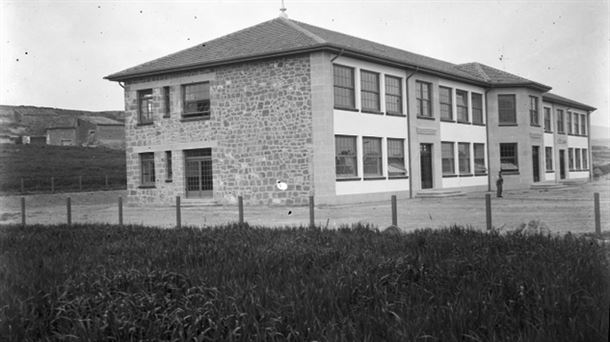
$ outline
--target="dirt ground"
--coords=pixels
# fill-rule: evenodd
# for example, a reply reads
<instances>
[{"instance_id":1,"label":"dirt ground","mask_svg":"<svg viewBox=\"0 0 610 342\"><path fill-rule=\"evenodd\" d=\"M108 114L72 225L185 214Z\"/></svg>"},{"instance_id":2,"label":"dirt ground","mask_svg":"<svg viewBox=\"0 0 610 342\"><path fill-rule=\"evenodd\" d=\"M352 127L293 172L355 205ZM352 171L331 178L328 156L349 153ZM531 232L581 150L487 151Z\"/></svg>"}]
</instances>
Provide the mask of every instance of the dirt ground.
<instances>
[{"instance_id":1,"label":"dirt ground","mask_svg":"<svg viewBox=\"0 0 610 342\"><path fill-rule=\"evenodd\" d=\"M582 233L594 231L594 217L593 192L600 192L601 226L604 231L610 230L610 180L606 179L580 185L546 191L532 190L505 191L504 198L492 198L492 222L495 227L506 230L511 230L531 220L543 221L554 233ZM417 198L398 201L398 226L404 230L445 227L456 224L485 230L485 192L474 192L460 197L438 198ZM72 198L72 223L118 223L118 196L126 197L125 190L81 193L34 195L26 195L26 223L54 224L66 222L66 197ZM368 222L383 229L391 224L391 208L389 198L386 202L332 206L320 206L315 208L315 222L323 227L335 228L341 225L359 222ZM278 226L296 226L309 224L308 206L246 206L244 210L245 221L253 225ZM239 220L237 206L208 206L204 207L183 207L181 213L183 225L210 226ZM124 224L140 224L165 227L173 227L176 223L176 207L144 207L125 204L124 209ZM0 224L21 222L20 196L0 196Z\"/></svg>"}]
</instances>

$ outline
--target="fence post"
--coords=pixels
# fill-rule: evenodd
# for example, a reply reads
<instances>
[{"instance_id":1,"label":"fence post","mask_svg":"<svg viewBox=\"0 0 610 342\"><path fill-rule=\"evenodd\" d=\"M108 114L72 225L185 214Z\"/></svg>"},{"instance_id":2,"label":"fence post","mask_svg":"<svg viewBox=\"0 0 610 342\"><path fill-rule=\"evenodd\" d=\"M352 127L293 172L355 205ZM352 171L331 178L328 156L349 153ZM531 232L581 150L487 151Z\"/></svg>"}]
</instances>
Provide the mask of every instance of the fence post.
<instances>
[{"instance_id":1,"label":"fence post","mask_svg":"<svg viewBox=\"0 0 610 342\"><path fill-rule=\"evenodd\" d=\"M26 223L26 212L25 201L25 197L22 197L21 200L21 216L22 226L25 227Z\"/></svg>"},{"instance_id":2,"label":"fence post","mask_svg":"<svg viewBox=\"0 0 610 342\"><path fill-rule=\"evenodd\" d=\"M119 225L122 226L123 224L123 206L122 197L119 196L118 201L118 213Z\"/></svg>"},{"instance_id":3,"label":"fence post","mask_svg":"<svg viewBox=\"0 0 610 342\"><path fill-rule=\"evenodd\" d=\"M314 196L309 196L309 227L314 229L315 225L314 204Z\"/></svg>"},{"instance_id":4,"label":"fence post","mask_svg":"<svg viewBox=\"0 0 610 342\"><path fill-rule=\"evenodd\" d=\"M485 196L486 216L486 224L487 230L491 230L492 228L492 221L491 202L491 194L487 193Z\"/></svg>"},{"instance_id":5,"label":"fence post","mask_svg":"<svg viewBox=\"0 0 610 342\"><path fill-rule=\"evenodd\" d=\"M24 179L22 176L21 181L21 192L23 195L24 191Z\"/></svg>"},{"instance_id":6,"label":"fence post","mask_svg":"<svg viewBox=\"0 0 610 342\"><path fill-rule=\"evenodd\" d=\"M51 191L53 194L55 189L54 184L54 177L51 177Z\"/></svg>"},{"instance_id":7,"label":"fence post","mask_svg":"<svg viewBox=\"0 0 610 342\"><path fill-rule=\"evenodd\" d=\"M79 191L82 191L82 175L80 175L79 178Z\"/></svg>"},{"instance_id":8,"label":"fence post","mask_svg":"<svg viewBox=\"0 0 610 342\"><path fill-rule=\"evenodd\" d=\"M594 204L595 224L595 229L597 235L601 234L601 230L600 209L600 195L597 191L594 194Z\"/></svg>"},{"instance_id":9,"label":"fence post","mask_svg":"<svg viewBox=\"0 0 610 342\"><path fill-rule=\"evenodd\" d=\"M180 196L176 196L176 224L177 228L181 228L181 211Z\"/></svg>"},{"instance_id":10,"label":"fence post","mask_svg":"<svg viewBox=\"0 0 610 342\"><path fill-rule=\"evenodd\" d=\"M67 225L70 226L72 222L71 207L71 199L69 196L66 201L67 213Z\"/></svg>"},{"instance_id":11,"label":"fence post","mask_svg":"<svg viewBox=\"0 0 610 342\"><path fill-rule=\"evenodd\" d=\"M391 209L392 213L391 214L392 220L392 224L393 226L397 226L397 200L396 195L392 195L391 198Z\"/></svg>"},{"instance_id":12,"label":"fence post","mask_svg":"<svg viewBox=\"0 0 610 342\"><path fill-rule=\"evenodd\" d=\"M243 200L242 196L238 196L238 211L239 223L241 226L244 222L243 204Z\"/></svg>"}]
</instances>

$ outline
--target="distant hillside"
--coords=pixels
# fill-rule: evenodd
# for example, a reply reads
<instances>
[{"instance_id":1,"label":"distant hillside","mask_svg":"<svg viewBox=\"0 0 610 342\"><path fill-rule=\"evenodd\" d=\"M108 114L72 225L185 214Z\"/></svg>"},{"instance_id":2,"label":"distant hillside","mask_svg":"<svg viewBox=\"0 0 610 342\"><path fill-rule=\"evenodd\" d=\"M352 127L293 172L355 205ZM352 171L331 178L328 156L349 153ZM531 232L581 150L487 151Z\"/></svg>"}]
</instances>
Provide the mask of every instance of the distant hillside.
<instances>
[{"instance_id":1,"label":"distant hillside","mask_svg":"<svg viewBox=\"0 0 610 342\"><path fill-rule=\"evenodd\" d=\"M591 128L591 145L601 147L610 148L610 127L593 125Z\"/></svg>"},{"instance_id":2,"label":"distant hillside","mask_svg":"<svg viewBox=\"0 0 610 342\"><path fill-rule=\"evenodd\" d=\"M89 117L104 117L124 122L124 111L91 111L75 110L45 107L0 105L0 135L19 136L25 135L34 136L41 136L46 134L46 129L54 123L63 120L86 116Z\"/></svg>"}]
</instances>

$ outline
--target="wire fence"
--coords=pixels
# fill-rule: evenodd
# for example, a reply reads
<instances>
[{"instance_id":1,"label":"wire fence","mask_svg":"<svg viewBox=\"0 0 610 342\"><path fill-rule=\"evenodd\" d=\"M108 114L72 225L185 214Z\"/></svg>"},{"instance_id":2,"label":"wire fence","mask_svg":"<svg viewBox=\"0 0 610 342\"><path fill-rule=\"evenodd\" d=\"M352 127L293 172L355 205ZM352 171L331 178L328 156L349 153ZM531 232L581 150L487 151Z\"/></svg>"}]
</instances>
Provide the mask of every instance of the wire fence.
<instances>
[{"instance_id":1,"label":"wire fence","mask_svg":"<svg viewBox=\"0 0 610 342\"><path fill-rule=\"evenodd\" d=\"M4 179L0 185L0 192L7 194L23 194L46 193L87 191L114 190L126 189L126 175L117 175L107 174L105 175L92 175L40 177L25 177L9 179Z\"/></svg>"}]
</instances>

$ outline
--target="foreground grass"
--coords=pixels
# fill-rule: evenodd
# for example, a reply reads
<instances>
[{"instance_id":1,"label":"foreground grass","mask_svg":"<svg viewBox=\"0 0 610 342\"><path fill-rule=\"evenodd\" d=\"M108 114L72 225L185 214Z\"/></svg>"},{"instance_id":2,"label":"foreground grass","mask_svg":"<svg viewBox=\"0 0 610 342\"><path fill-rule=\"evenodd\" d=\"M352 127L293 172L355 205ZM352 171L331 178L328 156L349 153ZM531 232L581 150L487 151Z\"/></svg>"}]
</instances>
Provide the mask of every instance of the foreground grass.
<instances>
[{"instance_id":1,"label":"foreground grass","mask_svg":"<svg viewBox=\"0 0 610 342\"><path fill-rule=\"evenodd\" d=\"M301 229L277 230L230 225L211 229L192 229L166 230L134 226L79 225L72 227L58 226L0 227L0 338L13 341L46 339L67 340L205 340L450 341L602 341L608 337L609 266L603 255L603 249L592 240L570 236L552 237L490 234L456 228L441 230L425 230L403 235L382 233L362 227L334 231Z\"/></svg>"}]
</instances>

